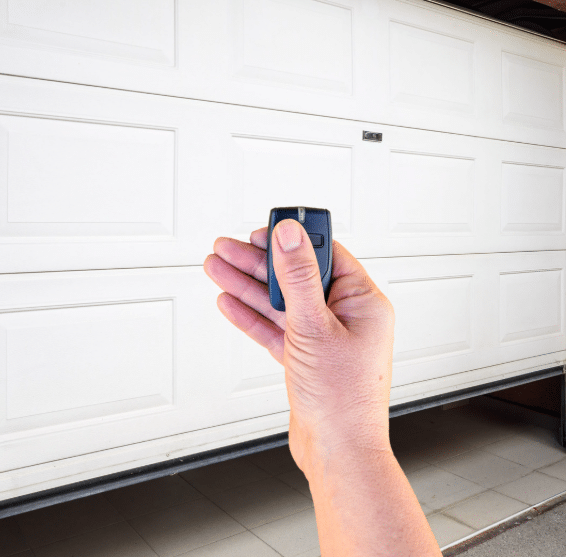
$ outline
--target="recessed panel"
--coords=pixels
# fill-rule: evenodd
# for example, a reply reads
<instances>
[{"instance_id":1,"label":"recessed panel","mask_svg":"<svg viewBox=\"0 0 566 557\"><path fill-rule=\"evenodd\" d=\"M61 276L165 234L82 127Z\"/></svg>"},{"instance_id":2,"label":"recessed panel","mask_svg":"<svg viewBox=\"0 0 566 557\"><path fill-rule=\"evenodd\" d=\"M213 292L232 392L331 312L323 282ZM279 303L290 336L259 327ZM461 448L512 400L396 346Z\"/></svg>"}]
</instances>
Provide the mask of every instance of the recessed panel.
<instances>
[{"instance_id":1,"label":"recessed panel","mask_svg":"<svg viewBox=\"0 0 566 557\"><path fill-rule=\"evenodd\" d=\"M501 227L502 233L520 233L527 234L535 232L548 233L562 233L564 226L564 206L565 202L564 189L564 169L515 163L502 163Z\"/></svg>"},{"instance_id":2,"label":"recessed panel","mask_svg":"<svg viewBox=\"0 0 566 557\"><path fill-rule=\"evenodd\" d=\"M347 7L311 0L233 0L234 24L234 78L295 87L306 87L335 93L352 94L352 11Z\"/></svg>"},{"instance_id":3,"label":"recessed panel","mask_svg":"<svg viewBox=\"0 0 566 557\"><path fill-rule=\"evenodd\" d=\"M0 333L2 350L0 356L0 379L6 384L6 421L2 427L3 432L25 429L26 420L39 416L45 416L44 426L88 417L109 415L115 413L173 404L173 300L54 308L0 313Z\"/></svg>"},{"instance_id":4,"label":"recessed panel","mask_svg":"<svg viewBox=\"0 0 566 557\"><path fill-rule=\"evenodd\" d=\"M130 239L134 236L172 236L174 232L175 148L175 135L173 131L31 117L0 116L0 156L8 167L0 177L0 235L5 237L30 236L68 236L117 236Z\"/></svg>"},{"instance_id":5,"label":"recessed panel","mask_svg":"<svg viewBox=\"0 0 566 557\"><path fill-rule=\"evenodd\" d=\"M562 130L564 129L563 116L563 81L564 67L506 52L502 52L503 104L503 121L507 123Z\"/></svg>"},{"instance_id":6,"label":"recessed panel","mask_svg":"<svg viewBox=\"0 0 566 557\"><path fill-rule=\"evenodd\" d=\"M0 40L7 40L19 46L64 50L68 52L122 58L138 63L143 62L170 66L174 65L175 25L175 0L107 0L62 2L55 0L21 0L15 1L1 0L0 7L5 19L0 31Z\"/></svg>"},{"instance_id":7,"label":"recessed panel","mask_svg":"<svg viewBox=\"0 0 566 557\"><path fill-rule=\"evenodd\" d=\"M471 275L462 277L444 277L398 281L389 281L388 296L393 305L395 313L395 326L394 363L446 355L471 349Z\"/></svg>"},{"instance_id":8,"label":"recessed panel","mask_svg":"<svg viewBox=\"0 0 566 557\"><path fill-rule=\"evenodd\" d=\"M246 397L255 394L268 393L272 391L281 392L286 392L284 367L274 359L268 349L260 345L248 336L242 334L241 330L233 330L231 334L230 355L233 372L230 376L231 389L230 398Z\"/></svg>"},{"instance_id":9,"label":"recessed panel","mask_svg":"<svg viewBox=\"0 0 566 557\"><path fill-rule=\"evenodd\" d=\"M266 226L270 209L274 207L289 206L301 206L325 208L331 211L332 217L333 233L349 233L351 225L352 187L352 149L348 147L301 142L234 136L235 154L235 165L233 189L237 192L234 196L235 202L241 204L235 213L237 217L236 232L248 232L251 226Z\"/></svg>"},{"instance_id":10,"label":"recessed panel","mask_svg":"<svg viewBox=\"0 0 566 557\"><path fill-rule=\"evenodd\" d=\"M546 270L527 272L505 273L500 275L500 339L502 343L529 339L543 336L559 334L562 330L561 315L563 301L561 284L562 274L561 268Z\"/></svg>"},{"instance_id":11,"label":"recessed panel","mask_svg":"<svg viewBox=\"0 0 566 557\"><path fill-rule=\"evenodd\" d=\"M390 57L391 101L458 112L471 112L474 107L474 43L469 41L433 31L391 21L390 26Z\"/></svg>"},{"instance_id":12,"label":"recessed panel","mask_svg":"<svg viewBox=\"0 0 566 557\"><path fill-rule=\"evenodd\" d=\"M391 152L390 158L391 170L390 197L390 230L393 236L402 233L414 235L427 234L469 235L473 232L474 210L474 160L415 153Z\"/></svg>"}]
</instances>

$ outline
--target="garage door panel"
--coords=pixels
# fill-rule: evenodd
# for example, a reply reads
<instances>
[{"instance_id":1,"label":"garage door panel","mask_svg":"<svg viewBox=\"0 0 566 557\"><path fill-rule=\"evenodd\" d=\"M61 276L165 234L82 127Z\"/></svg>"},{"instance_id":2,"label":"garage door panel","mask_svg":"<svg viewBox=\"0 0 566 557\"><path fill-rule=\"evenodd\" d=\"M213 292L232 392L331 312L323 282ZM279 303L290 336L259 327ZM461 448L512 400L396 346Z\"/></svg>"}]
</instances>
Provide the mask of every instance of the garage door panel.
<instances>
[{"instance_id":1,"label":"garage door panel","mask_svg":"<svg viewBox=\"0 0 566 557\"><path fill-rule=\"evenodd\" d=\"M472 236L475 231L474 193L478 186L477 181L476 160L471 158L452 156L448 153L405 152L391 149L389 158L391 175L390 180L389 235L393 237L406 232L414 236L430 235L451 235Z\"/></svg>"},{"instance_id":2,"label":"garage door panel","mask_svg":"<svg viewBox=\"0 0 566 557\"><path fill-rule=\"evenodd\" d=\"M246 358L254 356L253 342L231 324L217 308L216 299L221 291L206 275L201 267L187 268L119 270L0 275L0 461L0 471L23 467L248 419L261 415L289 410L283 369L273 358L256 359L252 365Z\"/></svg>"},{"instance_id":3,"label":"garage door panel","mask_svg":"<svg viewBox=\"0 0 566 557\"><path fill-rule=\"evenodd\" d=\"M387 0L383 3L379 21L380 49L385 52L380 74L384 86L377 90L376 102L371 108L370 120L422 129L439 130L486 137L503 137L494 107L493 95L497 89L498 72L493 70L493 59L499 52L502 26L491 24L489 36L481 27L477 18L432 3L391 0Z\"/></svg>"},{"instance_id":4,"label":"garage door panel","mask_svg":"<svg viewBox=\"0 0 566 557\"><path fill-rule=\"evenodd\" d=\"M326 207L333 213L333 236L358 258L566 249L566 234L564 228L564 155L560 149L366 123L359 123L299 115L215 106L213 111L202 110L210 140L205 152L206 139L194 147L203 154L197 158L205 181L225 184L226 197L217 200L224 207L202 223L201 232L213 241L216 235L231 236L247 242L252 230L266 226L264 216L270 207L299 205ZM362 141L363 130L382 132L382 142ZM213 145L213 136L226 139ZM206 193L211 199L215 195L210 188Z\"/></svg>"},{"instance_id":5,"label":"garage door panel","mask_svg":"<svg viewBox=\"0 0 566 557\"><path fill-rule=\"evenodd\" d=\"M502 75L503 123L550 130L564 131L564 66L557 63L550 63L536 58L531 55L519 55L515 53L502 51Z\"/></svg>"},{"instance_id":6,"label":"garage door panel","mask_svg":"<svg viewBox=\"0 0 566 557\"><path fill-rule=\"evenodd\" d=\"M175 96L358 120L566 148L564 48L560 43L443 6L417 0L339 0L332 3L312 0L241 0L179 1L133 0L74 5L28 0L16 3L1 2L0 15L0 69L2 73Z\"/></svg>"},{"instance_id":7,"label":"garage door panel","mask_svg":"<svg viewBox=\"0 0 566 557\"><path fill-rule=\"evenodd\" d=\"M270 353L229 322L216 305L221 290L205 273L202 264L220 235L248 242L252 231L266 226L270 208L281 206L325 207L332 213L333 236L358 258L395 309L392 399L413 400L506 373L516 375L537 366L555 365L566 350L565 58L563 44L424 0L104 0L73 3L50 0L0 0L0 239L0 473L5 472L5 497L33 491L39 483L87 471L93 477L92 456L116 451L122 467L138 461L140 446L152 463L172 456L163 443L174 438L182 454L199 451L199 442L236 443L239 435L260 434L260 417L286 416L289 408L284 369ZM380 142L362 140L365 130L383 134Z\"/></svg>"},{"instance_id":8,"label":"garage door panel","mask_svg":"<svg viewBox=\"0 0 566 557\"><path fill-rule=\"evenodd\" d=\"M384 88L380 90L379 103L372 108L370 120L425 129L432 129L551 146L566 147L564 104L566 97L564 91L565 76L564 47L559 43L545 39L442 6L414 0L388 0L383 3L379 21L381 41L380 48L388 52L387 70L382 76Z\"/></svg>"},{"instance_id":9,"label":"garage door panel","mask_svg":"<svg viewBox=\"0 0 566 557\"><path fill-rule=\"evenodd\" d=\"M1 471L16 468L289 410L283 369L265 350L228 322L215 305L219 290L199 267L189 268L86 271L2 275L0 279L0 400L6 401L0 408ZM393 388L566 349L565 321L565 253L547 252L486 254L435 257L376 258L361 261L377 285L391 301L395 310L395 341L393 357Z\"/></svg>"},{"instance_id":10,"label":"garage door panel","mask_svg":"<svg viewBox=\"0 0 566 557\"><path fill-rule=\"evenodd\" d=\"M192 171L201 183L198 194L201 207L208 208L205 212L195 212L194 218L198 219L199 237L194 239L193 253L200 263L210 251L217 236L229 236L248 243L252 231L266 227L270 209L279 206L310 206L328 208L333 215L333 236L355 252L363 250L371 240L373 216L371 210L376 206L378 191L369 185L376 182L379 170L379 164L369 165L369 157L376 145L362 140L362 128L359 124L344 120L333 120L312 116L221 105L210 106L203 102L198 113L199 131L190 140L195 154ZM219 192L217 184L223 185Z\"/></svg>"},{"instance_id":11,"label":"garage door panel","mask_svg":"<svg viewBox=\"0 0 566 557\"><path fill-rule=\"evenodd\" d=\"M379 176L377 184L380 202L376 209L376 235L380 240L374 245L380 256L495 252L554 249L564 249L566 245L564 222L565 201L564 192L564 156L562 150L557 149L415 130L381 126L384 133L379 155ZM371 257L365 253L360 257Z\"/></svg>"},{"instance_id":12,"label":"garage door panel","mask_svg":"<svg viewBox=\"0 0 566 557\"><path fill-rule=\"evenodd\" d=\"M179 69L181 96L313 114L322 114L348 118L359 118L370 101L372 93L366 78L375 66L378 40L374 33L380 3L363 0L341 0L330 2L295 0L216 0L212 2L179 2L180 21L189 38L181 47L184 57ZM209 23L208 27L202 25L203 20Z\"/></svg>"},{"instance_id":13,"label":"garage door panel","mask_svg":"<svg viewBox=\"0 0 566 557\"><path fill-rule=\"evenodd\" d=\"M179 122L175 115L175 99L164 99L124 92L3 76L0 81L0 166L3 170L0 176L0 272L16 272L179 265L188 263L186 257L191 220L188 216L189 201L184 184L189 182L190 163L185 156L179 159L180 127L188 129L186 118Z\"/></svg>"},{"instance_id":14,"label":"garage door panel","mask_svg":"<svg viewBox=\"0 0 566 557\"><path fill-rule=\"evenodd\" d=\"M202 265L218 236L234 237L247 242L252 231L266 226L270 208L278 206L311 206L328 208L333 216L333 236L358 258L566 249L564 155L561 149L277 111L154 96L3 76L0 121L0 164L4 171L0 180L0 273L189 265ZM363 130L382 133L382 142L363 141Z\"/></svg>"},{"instance_id":15,"label":"garage door panel","mask_svg":"<svg viewBox=\"0 0 566 557\"><path fill-rule=\"evenodd\" d=\"M54 52L61 51L68 53L78 52L97 57L122 58L127 62L156 64L171 66L175 64L175 0L143 0L143 10L138 0L99 0L95 3L62 3L55 0L20 0L16 2L3 0L0 4L4 17L1 35L5 43L9 40L26 47L33 45L37 48Z\"/></svg>"},{"instance_id":16,"label":"garage door panel","mask_svg":"<svg viewBox=\"0 0 566 557\"><path fill-rule=\"evenodd\" d=\"M219 0L195 2L191 0L147 0L72 6L43 1L39 9L36 1L29 0L17 6L4 0L0 18L0 72L18 75L25 75L70 82L256 106L278 107L303 112L355 117L360 102L367 103L371 93L363 82L377 51L373 30L378 4L359 0L341 0L330 3L307 0Z\"/></svg>"},{"instance_id":17,"label":"garage door panel","mask_svg":"<svg viewBox=\"0 0 566 557\"><path fill-rule=\"evenodd\" d=\"M173 354L172 324L173 312L173 300L93 305L81 305L4 313L1 317L6 359L5 419L0 429L0 435L84 419L98 415L109 415L121 412L157 408L172 404Z\"/></svg>"},{"instance_id":18,"label":"garage door panel","mask_svg":"<svg viewBox=\"0 0 566 557\"><path fill-rule=\"evenodd\" d=\"M310 141L272 137L255 137L232 134L234 156L233 177L233 189L239 195L238 199L241 210L236 212L239 221L235 232L249 235L254 228L264 226L266 207L299 205L317 207L324 203L333 207L333 232L340 234L352 235L353 171L353 146L343 146L314 140Z\"/></svg>"},{"instance_id":19,"label":"garage door panel","mask_svg":"<svg viewBox=\"0 0 566 557\"><path fill-rule=\"evenodd\" d=\"M184 265L202 265L218 236L232 236L248 242L251 231L266 226L270 208L285 205L327 206L332 212L336 237L351 240L352 249L369 242L369 223L377 191L364 185L379 170L364 163L375 146L361 140L362 126L348 121L154 96L4 76L0 80L2 90L0 163L6 170L0 186L5 193L0 199L3 233L0 243L0 272L15 272ZM29 143L38 148L28 154Z\"/></svg>"},{"instance_id":20,"label":"garage door panel","mask_svg":"<svg viewBox=\"0 0 566 557\"><path fill-rule=\"evenodd\" d=\"M333 4L321 2L305 2L301 0L288 0L284 2L271 0L233 0L230 7L234 16L233 22L234 60L233 77L243 82L270 84L298 88L318 89L327 93L352 95L353 78L352 35L352 3ZM276 41L272 40L275 35L281 37Z\"/></svg>"},{"instance_id":21,"label":"garage door panel","mask_svg":"<svg viewBox=\"0 0 566 557\"><path fill-rule=\"evenodd\" d=\"M501 177L500 234L508 238L514 236L520 238L524 242L542 235L549 237L563 238L565 233L566 195L565 188L566 184L564 169L566 158L562 151L507 143L500 143L501 152L498 173Z\"/></svg>"},{"instance_id":22,"label":"garage door panel","mask_svg":"<svg viewBox=\"0 0 566 557\"><path fill-rule=\"evenodd\" d=\"M421 381L393 388L391 392L390 406L418 400L472 387L486 386L495 381L513 378L517 379L522 375L534 372L562 366L566 355L566 351L562 350L558 352L543 354L522 360L516 360L497 365L445 376L425 381Z\"/></svg>"},{"instance_id":23,"label":"garage door panel","mask_svg":"<svg viewBox=\"0 0 566 557\"><path fill-rule=\"evenodd\" d=\"M388 296L394 305L396 318L399 324L400 334L396 336L395 359L398 362L414 361L422 358L452 355L456 353L471 352L472 309L471 302L471 290L473 275L454 277L434 277L409 280L393 280L388 283L389 292Z\"/></svg>"},{"instance_id":24,"label":"garage door panel","mask_svg":"<svg viewBox=\"0 0 566 557\"><path fill-rule=\"evenodd\" d=\"M0 115L0 129L3 133L3 151L7 167L4 176L2 197L7 200L7 211L2 213L2 231L5 236L16 238L35 236L95 237L100 236L129 237L158 237L171 240L174 233L175 156L176 139L174 130L161 130L88 122L78 120L70 121L48 118Z\"/></svg>"},{"instance_id":25,"label":"garage door panel","mask_svg":"<svg viewBox=\"0 0 566 557\"><path fill-rule=\"evenodd\" d=\"M564 277L566 254L558 252L545 252L484 254L437 257L392 258L363 260L363 264L376 284L392 302L395 312L395 340L393 356L393 386L399 386L566 349L565 306L566 283Z\"/></svg>"},{"instance_id":26,"label":"garage door panel","mask_svg":"<svg viewBox=\"0 0 566 557\"><path fill-rule=\"evenodd\" d=\"M474 41L461 37L448 35L444 32L393 20L389 21L389 33L390 97L391 103L411 105L424 109L438 109L446 113L452 113L457 117L476 116L477 104L475 76L476 55L477 48Z\"/></svg>"},{"instance_id":27,"label":"garage door panel","mask_svg":"<svg viewBox=\"0 0 566 557\"><path fill-rule=\"evenodd\" d=\"M533 340L554 335L561 334L563 327L562 315L564 300L562 295L563 269L546 269L526 270L500 273L500 341L502 345L524 340Z\"/></svg>"}]
</instances>

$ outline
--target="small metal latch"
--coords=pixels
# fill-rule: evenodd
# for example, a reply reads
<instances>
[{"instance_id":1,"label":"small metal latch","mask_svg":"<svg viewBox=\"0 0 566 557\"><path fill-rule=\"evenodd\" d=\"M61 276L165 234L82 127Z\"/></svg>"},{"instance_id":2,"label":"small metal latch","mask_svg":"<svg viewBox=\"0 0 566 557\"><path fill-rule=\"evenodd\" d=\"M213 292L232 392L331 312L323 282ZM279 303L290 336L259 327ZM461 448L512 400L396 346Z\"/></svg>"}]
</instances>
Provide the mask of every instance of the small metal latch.
<instances>
[{"instance_id":1,"label":"small metal latch","mask_svg":"<svg viewBox=\"0 0 566 557\"><path fill-rule=\"evenodd\" d=\"M379 133L367 131L363 131L363 140L369 141L380 142L382 141L382 133Z\"/></svg>"}]
</instances>

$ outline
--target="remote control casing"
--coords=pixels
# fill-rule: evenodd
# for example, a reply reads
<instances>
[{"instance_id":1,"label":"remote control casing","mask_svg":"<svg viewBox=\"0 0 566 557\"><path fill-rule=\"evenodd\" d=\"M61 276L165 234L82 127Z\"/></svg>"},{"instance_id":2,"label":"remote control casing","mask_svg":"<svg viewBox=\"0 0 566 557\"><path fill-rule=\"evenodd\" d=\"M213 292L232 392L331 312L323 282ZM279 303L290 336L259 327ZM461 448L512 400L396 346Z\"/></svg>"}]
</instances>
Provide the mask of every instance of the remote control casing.
<instances>
[{"instance_id":1,"label":"remote control casing","mask_svg":"<svg viewBox=\"0 0 566 557\"><path fill-rule=\"evenodd\" d=\"M273 308L279 311L285 311L285 302L274 271L271 244L273 230L277 223L285 219L295 219L305 228L313 245L319 267L321 279L326 301L328 301L332 269L332 241L331 214L327 209L306 207L279 207L271 209L269 218L267 240L267 266L268 286L270 302Z\"/></svg>"}]
</instances>

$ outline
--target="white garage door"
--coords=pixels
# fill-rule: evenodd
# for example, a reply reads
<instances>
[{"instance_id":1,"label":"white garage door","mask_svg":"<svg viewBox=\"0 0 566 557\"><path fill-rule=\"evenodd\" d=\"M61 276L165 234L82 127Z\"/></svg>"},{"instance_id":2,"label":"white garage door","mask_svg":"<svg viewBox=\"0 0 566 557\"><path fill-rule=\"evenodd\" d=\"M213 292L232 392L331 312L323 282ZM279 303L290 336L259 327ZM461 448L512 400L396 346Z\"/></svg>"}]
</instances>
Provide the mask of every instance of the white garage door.
<instances>
[{"instance_id":1,"label":"white garage door","mask_svg":"<svg viewBox=\"0 0 566 557\"><path fill-rule=\"evenodd\" d=\"M219 290L201 269L217 235L249 240L250 231L266 225L271 207L287 205L320 206L332 211L334 236L359 258L396 309L392 405L563 363L566 355L564 300L566 255L565 204L565 45L425 1L363 0L123 0L62 3L51 0L0 1L0 153L0 473L0 500L129 468L287 430L288 406L283 369L263 350L225 320L215 306ZM362 141L364 129L384 134L381 143Z\"/></svg>"}]
</instances>

